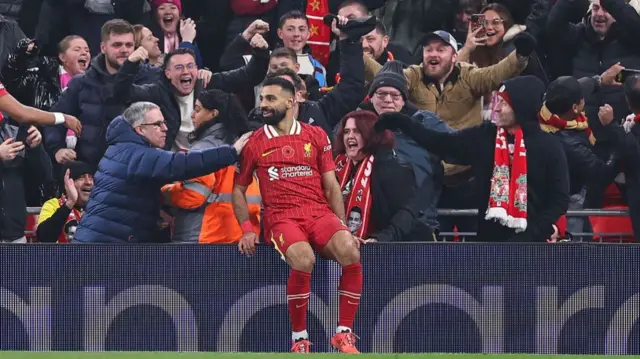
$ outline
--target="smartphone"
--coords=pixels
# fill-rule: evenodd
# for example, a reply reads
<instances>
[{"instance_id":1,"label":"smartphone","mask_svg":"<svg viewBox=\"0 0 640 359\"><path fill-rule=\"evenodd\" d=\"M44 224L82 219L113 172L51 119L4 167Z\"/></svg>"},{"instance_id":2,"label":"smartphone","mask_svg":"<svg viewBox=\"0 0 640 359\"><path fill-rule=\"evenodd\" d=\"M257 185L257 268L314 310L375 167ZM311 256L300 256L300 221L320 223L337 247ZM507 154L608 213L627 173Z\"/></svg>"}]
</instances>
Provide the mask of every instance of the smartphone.
<instances>
[{"instance_id":1,"label":"smartphone","mask_svg":"<svg viewBox=\"0 0 640 359\"><path fill-rule=\"evenodd\" d=\"M618 73L616 77L616 81L620 83L625 83L629 77L633 76L634 75L640 75L640 70L634 69L624 69L619 73Z\"/></svg>"},{"instance_id":2,"label":"smartphone","mask_svg":"<svg viewBox=\"0 0 640 359\"><path fill-rule=\"evenodd\" d=\"M24 125L20 125L17 134L15 138L15 142L19 142L26 143L26 140L28 136L28 126Z\"/></svg>"},{"instance_id":3,"label":"smartphone","mask_svg":"<svg viewBox=\"0 0 640 359\"><path fill-rule=\"evenodd\" d=\"M484 14L473 14L470 19L472 32L473 31L477 31L476 30L481 27L484 27L486 18Z\"/></svg>"}]
</instances>

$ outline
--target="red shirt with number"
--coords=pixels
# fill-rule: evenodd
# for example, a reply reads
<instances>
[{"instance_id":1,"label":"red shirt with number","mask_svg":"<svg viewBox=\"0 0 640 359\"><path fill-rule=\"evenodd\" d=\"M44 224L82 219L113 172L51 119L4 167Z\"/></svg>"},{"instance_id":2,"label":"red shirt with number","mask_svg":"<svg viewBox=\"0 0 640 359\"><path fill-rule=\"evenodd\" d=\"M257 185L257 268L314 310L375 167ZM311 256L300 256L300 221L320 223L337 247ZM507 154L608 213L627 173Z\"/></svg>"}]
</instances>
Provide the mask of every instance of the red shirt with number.
<instances>
[{"instance_id":1,"label":"red shirt with number","mask_svg":"<svg viewBox=\"0 0 640 359\"><path fill-rule=\"evenodd\" d=\"M254 170L257 176L265 212L264 211L265 222L272 223L282 219L305 219L325 215L332 212L324 195L321 179L322 174L335 170L330 141L324 130L295 120L288 135L281 135L271 125L265 125L253 133L242 152L239 170L234 182L245 187L252 183Z\"/></svg>"}]
</instances>

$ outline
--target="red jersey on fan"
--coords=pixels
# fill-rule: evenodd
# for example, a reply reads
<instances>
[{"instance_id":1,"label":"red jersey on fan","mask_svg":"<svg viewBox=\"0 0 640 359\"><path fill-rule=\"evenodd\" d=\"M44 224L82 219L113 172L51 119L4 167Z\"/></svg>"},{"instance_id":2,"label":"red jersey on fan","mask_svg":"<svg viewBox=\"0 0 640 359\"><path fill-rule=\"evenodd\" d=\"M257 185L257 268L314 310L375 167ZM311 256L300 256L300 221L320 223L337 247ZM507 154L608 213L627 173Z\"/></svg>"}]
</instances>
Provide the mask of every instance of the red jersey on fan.
<instances>
[{"instance_id":1,"label":"red jersey on fan","mask_svg":"<svg viewBox=\"0 0 640 359\"><path fill-rule=\"evenodd\" d=\"M240 163L240 172L236 177L236 183L243 186L248 186L252 181L252 175L255 169L259 182L260 190L265 211L265 220L272 223L281 219L302 219L324 215L332 212L324 195L321 179L321 175L335 169L329 138L321 128L302 123L294 120L289 135L279 135L276 129L269 125L265 125L253 133L243 151Z\"/></svg>"}]
</instances>

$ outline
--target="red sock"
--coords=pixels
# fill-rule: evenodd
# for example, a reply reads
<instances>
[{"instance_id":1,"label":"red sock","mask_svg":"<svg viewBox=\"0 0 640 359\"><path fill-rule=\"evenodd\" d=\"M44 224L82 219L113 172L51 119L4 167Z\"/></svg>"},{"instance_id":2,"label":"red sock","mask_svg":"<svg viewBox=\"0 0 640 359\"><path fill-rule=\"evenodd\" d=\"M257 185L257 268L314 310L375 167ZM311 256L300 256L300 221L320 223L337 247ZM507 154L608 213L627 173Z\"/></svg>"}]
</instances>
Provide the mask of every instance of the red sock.
<instances>
[{"instance_id":1,"label":"red sock","mask_svg":"<svg viewBox=\"0 0 640 359\"><path fill-rule=\"evenodd\" d=\"M353 329L354 320L359 306L363 283L362 268L360 262L342 267L342 273L338 290L339 298L339 317L338 326L343 326Z\"/></svg>"},{"instance_id":2,"label":"red sock","mask_svg":"<svg viewBox=\"0 0 640 359\"><path fill-rule=\"evenodd\" d=\"M290 318L293 332L300 332L306 330L306 319L311 287L311 273L302 272L297 270L291 269L287 284L287 289L286 291Z\"/></svg>"}]
</instances>

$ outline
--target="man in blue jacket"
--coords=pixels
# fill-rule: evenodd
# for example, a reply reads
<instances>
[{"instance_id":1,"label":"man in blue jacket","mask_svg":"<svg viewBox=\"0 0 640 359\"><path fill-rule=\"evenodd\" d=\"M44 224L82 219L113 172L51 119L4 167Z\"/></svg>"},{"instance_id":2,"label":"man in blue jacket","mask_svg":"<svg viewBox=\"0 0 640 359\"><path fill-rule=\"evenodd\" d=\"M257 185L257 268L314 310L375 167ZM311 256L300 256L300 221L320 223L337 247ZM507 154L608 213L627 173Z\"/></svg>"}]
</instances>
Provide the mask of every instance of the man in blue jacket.
<instances>
[{"instance_id":1,"label":"man in blue jacket","mask_svg":"<svg viewBox=\"0 0 640 359\"><path fill-rule=\"evenodd\" d=\"M109 146L98 166L97 172L94 177L95 185L89 197L85 212L76 233L74 242L87 243L132 243L153 242L159 230L158 221L160 215L161 197L161 187L169 183L202 176L236 163L240 152L246 143L250 133L245 134L232 146L226 145L201 151L179 152L175 153L163 150L167 136L166 123L159 107L151 102L138 102L131 105L123 114L112 121L107 129L106 138Z\"/></svg>"}]
</instances>

